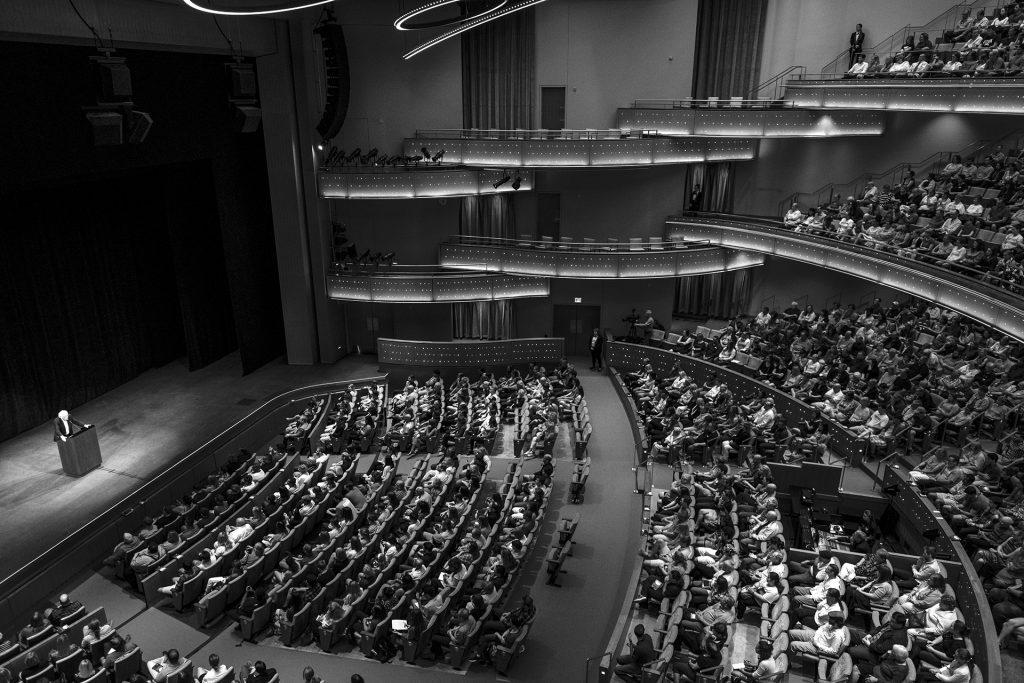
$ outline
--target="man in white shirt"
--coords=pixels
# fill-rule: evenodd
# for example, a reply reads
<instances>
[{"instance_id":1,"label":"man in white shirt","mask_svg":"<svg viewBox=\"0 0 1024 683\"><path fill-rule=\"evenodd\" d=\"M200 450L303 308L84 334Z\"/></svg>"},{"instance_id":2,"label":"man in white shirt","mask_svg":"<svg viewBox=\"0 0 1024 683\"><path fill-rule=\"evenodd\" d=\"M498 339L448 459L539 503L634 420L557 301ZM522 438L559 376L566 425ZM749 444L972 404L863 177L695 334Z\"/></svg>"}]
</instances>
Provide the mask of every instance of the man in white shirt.
<instances>
[{"instance_id":1,"label":"man in white shirt","mask_svg":"<svg viewBox=\"0 0 1024 683\"><path fill-rule=\"evenodd\" d=\"M53 442L66 442L69 436L75 435L74 427L77 426L81 430L87 429L93 425L83 424L72 417L67 410L61 410L53 421L54 427L54 431Z\"/></svg>"},{"instance_id":2,"label":"man in white shirt","mask_svg":"<svg viewBox=\"0 0 1024 683\"><path fill-rule=\"evenodd\" d=\"M867 71L868 65L864 58L864 54L858 54L855 62L847 72L848 75L855 76L865 73Z\"/></svg>"},{"instance_id":3,"label":"man in white shirt","mask_svg":"<svg viewBox=\"0 0 1024 683\"><path fill-rule=\"evenodd\" d=\"M199 683L217 683L222 680L230 673L231 669L220 662L220 657L216 654L211 654L209 658L210 669L207 669L197 666L195 680Z\"/></svg>"},{"instance_id":4,"label":"man in white shirt","mask_svg":"<svg viewBox=\"0 0 1024 683\"><path fill-rule=\"evenodd\" d=\"M887 72L895 76L905 76L909 75L913 68L907 56L897 57L897 58Z\"/></svg>"},{"instance_id":5,"label":"man in white shirt","mask_svg":"<svg viewBox=\"0 0 1024 683\"><path fill-rule=\"evenodd\" d=\"M793 202L790 209L784 216L784 223L787 227L794 228L802 221L804 216L799 207L798 202Z\"/></svg>"}]
</instances>

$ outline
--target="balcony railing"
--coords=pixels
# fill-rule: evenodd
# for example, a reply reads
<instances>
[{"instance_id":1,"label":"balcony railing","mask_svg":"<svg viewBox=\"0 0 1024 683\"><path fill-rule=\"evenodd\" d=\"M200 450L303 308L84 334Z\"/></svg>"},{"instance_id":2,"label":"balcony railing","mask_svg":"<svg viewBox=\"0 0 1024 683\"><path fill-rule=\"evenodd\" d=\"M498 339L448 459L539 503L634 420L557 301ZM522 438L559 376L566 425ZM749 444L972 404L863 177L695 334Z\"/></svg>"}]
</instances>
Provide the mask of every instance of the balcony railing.
<instances>
[{"instance_id":1,"label":"balcony railing","mask_svg":"<svg viewBox=\"0 0 1024 683\"><path fill-rule=\"evenodd\" d=\"M464 167L460 165L447 164L443 165L425 164L390 168L375 166L337 166L321 169L318 174L319 196L329 199L401 199L451 197L459 197L533 190L534 174L530 171L520 172L517 183L501 170Z\"/></svg>"},{"instance_id":2,"label":"balcony railing","mask_svg":"<svg viewBox=\"0 0 1024 683\"><path fill-rule=\"evenodd\" d=\"M485 270L516 274L549 277L593 279L628 279L663 278L705 274L758 266L764 262L761 254L721 248L715 245L663 240L659 238L634 238L627 242L566 241L454 237L441 245L439 261L443 267L478 269L482 263Z\"/></svg>"},{"instance_id":3,"label":"balcony railing","mask_svg":"<svg viewBox=\"0 0 1024 683\"><path fill-rule=\"evenodd\" d=\"M514 364L558 362L564 355L564 339L560 337L548 338L517 338L501 340L473 340L442 342L434 341L381 338L377 340L378 361L382 364L432 368L443 367L463 367L476 369L483 367L507 367Z\"/></svg>"},{"instance_id":4,"label":"balcony railing","mask_svg":"<svg viewBox=\"0 0 1024 683\"><path fill-rule=\"evenodd\" d=\"M1024 114L1024 78L1016 76L1002 78L992 77L959 78L955 77L907 77L849 78L839 75L810 75L807 80L792 80L786 83L786 100L799 107L817 108L885 110Z\"/></svg>"},{"instance_id":5,"label":"balcony railing","mask_svg":"<svg viewBox=\"0 0 1024 683\"><path fill-rule=\"evenodd\" d=\"M793 137L831 137L881 134L885 128L881 113L862 111L849 111L823 112L819 110L752 106L725 106L721 108L689 107L682 101L658 101L659 105L618 109L618 123L624 128L643 128L656 129L661 136L701 136L770 138Z\"/></svg>"},{"instance_id":6,"label":"balcony railing","mask_svg":"<svg viewBox=\"0 0 1024 683\"><path fill-rule=\"evenodd\" d=\"M757 154L758 139L745 137L693 138L664 137L654 130L460 130L422 130L417 137L405 141L404 150L407 155L416 155L425 147L433 153L444 150L444 161L468 166L512 169L525 168L631 167L657 165L697 163L708 161L733 161L753 159Z\"/></svg>"},{"instance_id":7,"label":"balcony railing","mask_svg":"<svg viewBox=\"0 0 1024 683\"><path fill-rule=\"evenodd\" d=\"M727 214L685 214L671 217L666 222L665 239L706 239L726 247L756 251L837 270L927 299L935 301L1018 339L1024 339L1024 297L995 280L983 280L984 273L957 272L928 261L915 259L822 235L792 232L779 221L768 218Z\"/></svg>"},{"instance_id":8,"label":"balcony railing","mask_svg":"<svg viewBox=\"0 0 1024 683\"><path fill-rule=\"evenodd\" d=\"M362 301L382 303L446 303L548 296L550 291L548 278L487 271L485 264L468 264L472 271L448 270L434 266L389 266L366 270L334 269L327 277L327 292L330 299L348 301Z\"/></svg>"}]
</instances>

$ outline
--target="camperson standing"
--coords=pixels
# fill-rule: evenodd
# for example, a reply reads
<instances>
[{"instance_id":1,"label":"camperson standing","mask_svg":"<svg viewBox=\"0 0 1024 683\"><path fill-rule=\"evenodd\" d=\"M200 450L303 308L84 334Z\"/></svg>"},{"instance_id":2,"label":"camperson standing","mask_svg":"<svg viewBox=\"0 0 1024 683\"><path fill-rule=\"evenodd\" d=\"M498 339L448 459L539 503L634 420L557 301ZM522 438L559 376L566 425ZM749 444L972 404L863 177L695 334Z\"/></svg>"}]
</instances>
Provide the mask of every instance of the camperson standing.
<instances>
[{"instance_id":1,"label":"camperson standing","mask_svg":"<svg viewBox=\"0 0 1024 683\"><path fill-rule=\"evenodd\" d=\"M848 68L852 67L858 55L863 54L863 46L865 38L865 34L862 28L862 24L858 23L854 32L851 33L849 41L849 63Z\"/></svg>"}]
</instances>

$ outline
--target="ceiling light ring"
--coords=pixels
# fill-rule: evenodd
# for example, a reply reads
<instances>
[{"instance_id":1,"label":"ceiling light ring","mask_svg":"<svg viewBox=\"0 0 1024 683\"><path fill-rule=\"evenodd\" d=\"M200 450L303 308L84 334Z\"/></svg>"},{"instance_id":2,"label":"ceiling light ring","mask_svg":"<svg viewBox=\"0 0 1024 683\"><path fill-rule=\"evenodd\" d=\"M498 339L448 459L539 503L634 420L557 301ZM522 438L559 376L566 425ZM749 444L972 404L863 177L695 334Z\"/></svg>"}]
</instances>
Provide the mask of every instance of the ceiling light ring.
<instances>
[{"instance_id":1,"label":"ceiling light ring","mask_svg":"<svg viewBox=\"0 0 1024 683\"><path fill-rule=\"evenodd\" d=\"M181 0L184 4L193 9L204 13L225 16L254 16L274 14L300 10L331 3L335 0L281 0L276 6L259 6L247 7L243 6L231 10L205 6L198 0Z\"/></svg>"},{"instance_id":2,"label":"ceiling light ring","mask_svg":"<svg viewBox=\"0 0 1024 683\"><path fill-rule=\"evenodd\" d=\"M410 20L446 6L454 4L463 4L466 0L437 0L408 12L395 20L394 27L398 30L418 30L451 26L474 20L496 11L508 4L509 0L480 0L485 8L481 11L456 18L422 21L410 24Z\"/></svg>"},{"instance_id":3,"label":"ceiling light ring","mask_svg":"<svg viewBox=\"0 0 1024 683\"><path fill-rule=\"evenodd\" d=\"M455 28L443 33L411 50L402 57L406 60L451 38L464 32L519 11L542 3L547 0L520 0L513 4L478 18L464 22Z\"/></svg>"}]
</instances>

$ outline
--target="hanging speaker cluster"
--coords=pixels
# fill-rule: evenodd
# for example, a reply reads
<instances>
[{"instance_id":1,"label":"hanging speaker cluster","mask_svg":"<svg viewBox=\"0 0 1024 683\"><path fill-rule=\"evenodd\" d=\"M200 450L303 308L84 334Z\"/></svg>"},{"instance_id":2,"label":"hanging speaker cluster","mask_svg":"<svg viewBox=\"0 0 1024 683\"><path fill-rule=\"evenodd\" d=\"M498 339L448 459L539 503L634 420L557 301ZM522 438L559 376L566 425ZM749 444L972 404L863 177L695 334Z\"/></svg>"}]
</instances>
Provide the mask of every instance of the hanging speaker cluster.
<instances>
[{"instance_id":1,"label":"hanging speaker cluster","mask_svg":"<svg viewBox=\"0 0 1024 683\"><path fill-rule=\"evenodd\" d=\"M349 62L343 28L336 22L332 12L328 11L325 19L314 31L320 37L324 62L325 88L325 107L317 128L320 138L325 142L333 139L340 131L346 119L350 96L350 77Z\"/></svg>"},{"instance_id":2,"label":"hanging speaker cluster","mask_svg":"<svg viewBox=\"0 0 1024 683\"><path fill-rule=\"evenodd\" d=\"M241 133L252 133L257 131L263 118L258 96L256 68L255 64L243 62L237 57L235 62L227 63L225 69L229 99L234 111L236 130Z\"/></svg>"},{"instance_id":3,"label":"hanging speaker cluster","mask_svg":"<svg viewBox=\"0 0 1024 683\"><path fill-rule=\"evenodd\" d=\"M145 141L153 125L151 114L136 109L134 105L131 73L124 58L113 56L113 49L102 51L101 55L90 57L93 71L96 105L83 107L84 114L92 130L94 145L99 146L113 146L127 144L140 144Z\"/></svg>"}]
</instances>

